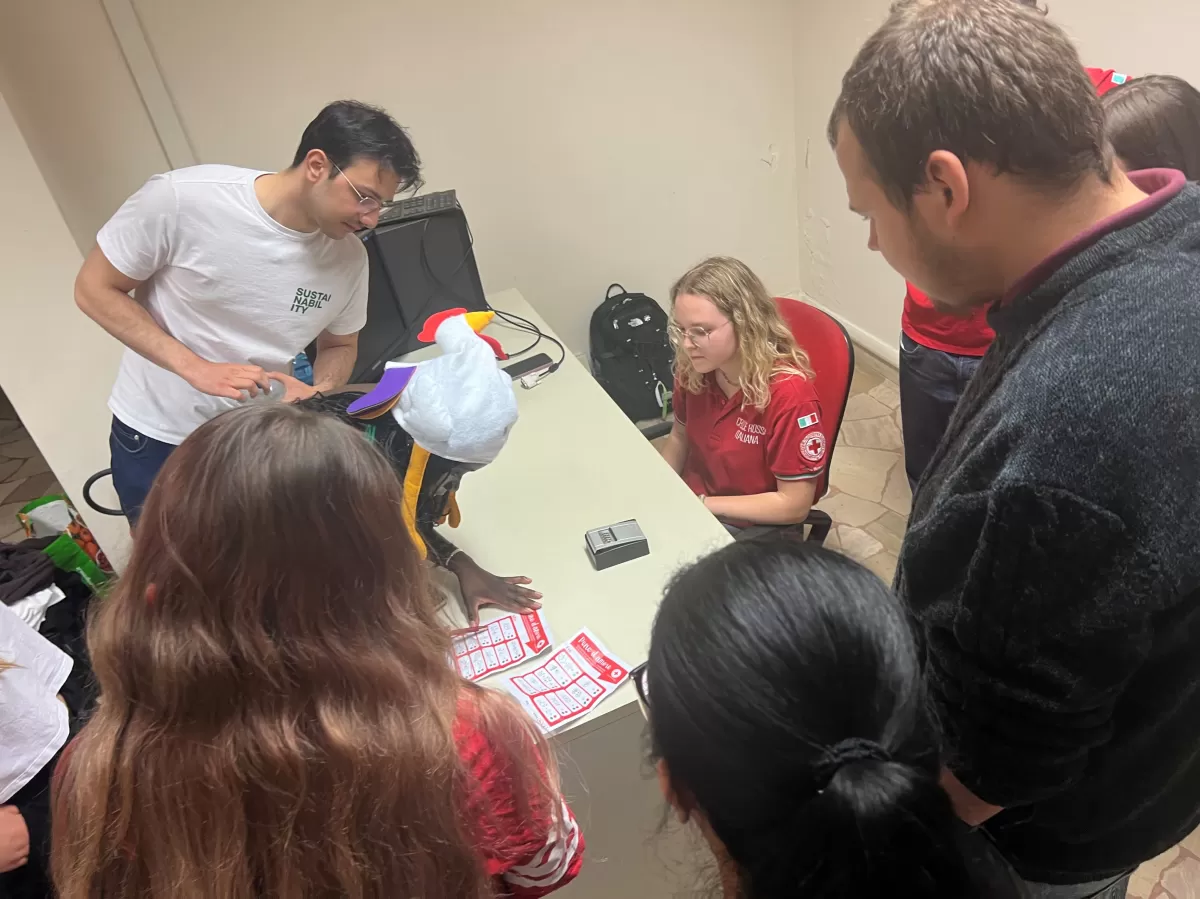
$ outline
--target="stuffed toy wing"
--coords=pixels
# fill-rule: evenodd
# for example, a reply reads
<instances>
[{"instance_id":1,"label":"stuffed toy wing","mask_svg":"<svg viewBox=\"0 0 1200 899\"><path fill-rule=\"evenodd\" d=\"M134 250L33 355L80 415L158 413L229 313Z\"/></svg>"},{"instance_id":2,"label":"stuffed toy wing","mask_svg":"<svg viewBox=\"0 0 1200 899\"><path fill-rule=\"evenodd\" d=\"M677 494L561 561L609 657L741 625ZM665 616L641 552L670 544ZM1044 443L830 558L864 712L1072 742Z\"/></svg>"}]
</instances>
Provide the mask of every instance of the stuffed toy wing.
<instances>
[{"instance_id":1,"label":"stuffed toy wing","mask_svg":"<svg viewBox=\"0 0 1200 899\"><path fill-rule=\"evenodd\" d=\"M372 391L354 402L347 408L347 412L355 417L367 419L375 418L391 410L415 372L416 365L397 365L393 367L388 367L380 381Z\"/></svg>"}]
</instances>

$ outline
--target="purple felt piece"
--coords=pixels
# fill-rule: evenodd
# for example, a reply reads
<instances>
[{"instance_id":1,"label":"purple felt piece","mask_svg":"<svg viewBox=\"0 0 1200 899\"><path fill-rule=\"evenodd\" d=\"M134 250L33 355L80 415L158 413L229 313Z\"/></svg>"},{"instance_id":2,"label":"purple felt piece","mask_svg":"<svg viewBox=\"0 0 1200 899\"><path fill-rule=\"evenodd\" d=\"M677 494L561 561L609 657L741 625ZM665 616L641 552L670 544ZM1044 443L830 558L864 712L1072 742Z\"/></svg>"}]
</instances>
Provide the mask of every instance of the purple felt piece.
<instances>
[{"instance_id":1,"label":"purple felt piece","mask_svg":"<svg viewBox=\"0 0 1200 899\"><path fill-rule=\"evenodd\" d=\"M373 390L350 405L347 410L349 414L353 415L393 400L404 390L415 371L416 366L405 366L387 369L379 382Z\"/></svg>"}]
</instances>

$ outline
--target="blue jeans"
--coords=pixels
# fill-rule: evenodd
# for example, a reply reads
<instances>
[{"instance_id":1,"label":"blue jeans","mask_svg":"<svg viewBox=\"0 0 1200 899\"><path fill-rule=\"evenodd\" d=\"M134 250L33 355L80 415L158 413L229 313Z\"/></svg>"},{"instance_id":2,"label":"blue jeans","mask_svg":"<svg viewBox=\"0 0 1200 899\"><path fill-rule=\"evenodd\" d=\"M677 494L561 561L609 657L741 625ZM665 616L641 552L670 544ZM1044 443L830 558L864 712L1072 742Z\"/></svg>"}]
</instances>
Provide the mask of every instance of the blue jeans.
<instances>
[{"instance_id":1,"label":"blue jeans","mask_svg":"<svg viewBox=\"0 0 1200 899\"><path fill-rule=\"evenodd\" d=\"M135 526L147 496L155 478L175 446L149 437L122 422L114 416L112 420L110 439L111 464L113 485L119 499L121 508L131 527Z\"/></svg>"},{"instance_id":2,"label":"blue jeans","mask_svg":"<svg viewBox=\"0 0 1200 899\"><path fill-rule=\"evenodd\" d=\"M914 493L945 432L958 401L979 365L980 357L957 355L925 347L902 333L900 348L899 383L903 442L907 477Z\"/></svg>"}]
</instances>

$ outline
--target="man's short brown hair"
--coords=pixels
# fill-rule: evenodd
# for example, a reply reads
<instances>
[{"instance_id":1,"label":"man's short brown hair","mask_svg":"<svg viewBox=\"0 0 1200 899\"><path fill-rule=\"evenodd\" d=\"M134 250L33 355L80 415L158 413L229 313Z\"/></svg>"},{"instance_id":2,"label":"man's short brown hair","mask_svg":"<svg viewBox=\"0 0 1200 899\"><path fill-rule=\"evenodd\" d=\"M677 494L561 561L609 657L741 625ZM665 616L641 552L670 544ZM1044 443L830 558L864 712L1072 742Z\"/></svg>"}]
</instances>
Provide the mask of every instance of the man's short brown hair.
<instances>
[{"instance_id":1,"label":"man's short brown hair","mask_svg":"<svg viewBox=\"0 0 1200 899\"><path fill-rule=\"evenodd\" d=\"M836 146L839 123L846 121L863 148L883 188L898 208L909 208L914 193L925 183L925 162L934 150L948 150L963 160L989 165L997 172L1027 177L1049 188L1068 188L1090 171L1108 179L1111 156L1105 141L1103 115L1096 93L1069 38L1036 7L1013 0L901 0L893 5L888 19L863 45L845 76L829 124L829 141Z\"/></svg>"}]
</instances>

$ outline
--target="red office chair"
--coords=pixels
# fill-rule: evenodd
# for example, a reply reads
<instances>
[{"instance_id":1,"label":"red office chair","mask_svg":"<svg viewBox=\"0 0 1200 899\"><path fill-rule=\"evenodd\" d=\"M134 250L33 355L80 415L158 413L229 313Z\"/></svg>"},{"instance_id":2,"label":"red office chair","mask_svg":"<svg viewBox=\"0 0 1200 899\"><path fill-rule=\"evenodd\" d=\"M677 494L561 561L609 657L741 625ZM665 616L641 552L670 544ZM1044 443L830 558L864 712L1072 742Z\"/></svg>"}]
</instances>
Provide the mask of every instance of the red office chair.
<instances>
[{"instance_id":1,"label":"red office chair","mask_svg":"<svg viewBox=\"0 0 1200 899\"><path fill-rule=\"evenodd\" d=\"M855 362L853 345L843 326L829 314L808 303L778 296L775 301L782 316L798 343L806 352L815 375L815 385L821 404L824 421L833 425L825 432L828 443L824 470L816 485L815 503L827 494L833 455L848 398ZM824 542L832 526L832 518L825 512L814 507L800 527L809 526L807 539L819 544ZM747 540L785 532L794 526L754 526L738 532L737 539ZM662 422L642 430L649 440L670 433L671 422Z\"/></svg>"},{"instance_id":2,"label":"red office chair","mask_svg":"<svg viewBox=\"0 0 1200 899\"><path fill-rule=\"evenodd\" d=\"M800 347L806 352L815 375L815 384L825 421L833 426L824 431L828 442L824 471L816 483L815 503L827 494L834 452L848 397L855 364L854 349L848 334L840 322L819 308L799 300L775 297L776 305ZM803 524L810 527L808 540L822 544L832 526L832 519L826 512L813 507ZM748 528L739 535L739 539L750 539L778 528Z\"/></svg>"}]
</instances>

